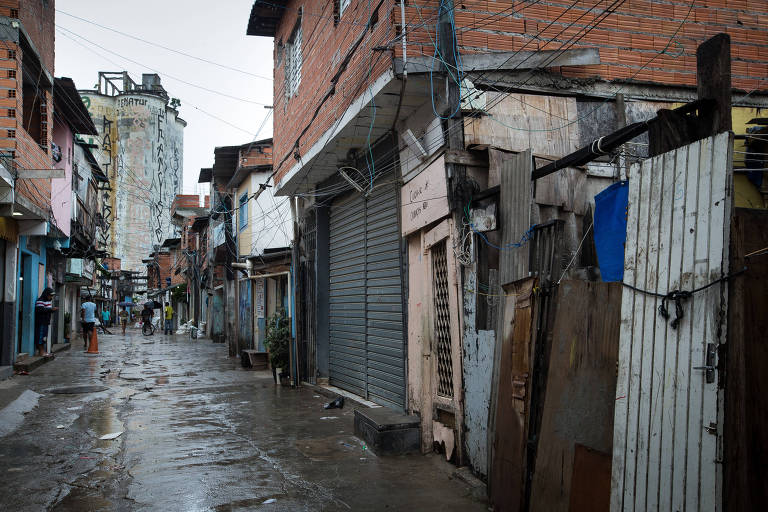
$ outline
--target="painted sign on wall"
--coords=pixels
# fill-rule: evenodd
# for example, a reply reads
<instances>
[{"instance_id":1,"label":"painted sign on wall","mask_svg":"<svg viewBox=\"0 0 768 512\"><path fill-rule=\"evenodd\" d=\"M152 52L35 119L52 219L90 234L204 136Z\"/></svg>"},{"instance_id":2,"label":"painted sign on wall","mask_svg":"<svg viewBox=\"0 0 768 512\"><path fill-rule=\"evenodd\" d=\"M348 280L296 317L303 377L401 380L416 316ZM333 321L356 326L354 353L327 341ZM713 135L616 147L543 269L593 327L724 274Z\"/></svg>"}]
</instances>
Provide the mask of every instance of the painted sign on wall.
<instances>
[{"instance_id":1,"label":"painted sign on wall","mask_svg":"<svg viewBox=\"0 0 768 512\"><path fill-rule=\"evenodd\" d=\"M445 175L445 166L444 157L441 156L426 167L420 174L404 185L401 191L402 225L402 234L407 235L449 214L449 208L447 196L447 187Z\"/></svg>"},{"instance_id":2,"label":"painted sign on wall","mask_svg":"<svg viewBox=\"0 0 768 512\"><path fill-rule=\"evenodd\" d=\"M257 318L265 318L265 296L264 279L258 279L254 281L254 286L255 308Z\"/></svg>"}]
</instances>

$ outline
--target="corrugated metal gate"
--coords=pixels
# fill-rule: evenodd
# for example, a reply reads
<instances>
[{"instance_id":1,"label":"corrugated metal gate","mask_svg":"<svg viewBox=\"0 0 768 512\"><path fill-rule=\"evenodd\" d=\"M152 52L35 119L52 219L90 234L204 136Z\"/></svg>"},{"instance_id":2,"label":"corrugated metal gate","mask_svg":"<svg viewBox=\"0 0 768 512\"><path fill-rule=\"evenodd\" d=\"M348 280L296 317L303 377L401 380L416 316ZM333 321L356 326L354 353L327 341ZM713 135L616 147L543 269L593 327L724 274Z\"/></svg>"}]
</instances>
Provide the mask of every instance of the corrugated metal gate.
<instances>
[{"instance_id":1,"label":"corrugated metal gate","mask_svg":"<svg viewBox=\"0 0 768 512\"><path fill-rule=\"evenodd\" d=\"M647 160L631 168L624 281L636 289L623 289L614 431L611 509L615 511L650 510L721 510L721 479L722 407L718 403L718 346L723 343L727 313L727 283L719 280L728 270L727 254L729 234L731 195L731 139L727 132ZM659 315L662 297L673 290L696 291L682 301L666 299L669 320Z\"/></svg>"},{"instance_id":2,"label":"corrugated metal gate","mask_svg":"<svg viewBox=\"0 0 768 512\"><path fill-rule=\"evenodd\" d=\"M402 294L402 271L396 186L392 184L377 187L366 199L356 191L335 200L330 207L330 342L329 375L332 384L384 405L403 408L405 403L405 361Z\"/></svg>"}]
</instances>

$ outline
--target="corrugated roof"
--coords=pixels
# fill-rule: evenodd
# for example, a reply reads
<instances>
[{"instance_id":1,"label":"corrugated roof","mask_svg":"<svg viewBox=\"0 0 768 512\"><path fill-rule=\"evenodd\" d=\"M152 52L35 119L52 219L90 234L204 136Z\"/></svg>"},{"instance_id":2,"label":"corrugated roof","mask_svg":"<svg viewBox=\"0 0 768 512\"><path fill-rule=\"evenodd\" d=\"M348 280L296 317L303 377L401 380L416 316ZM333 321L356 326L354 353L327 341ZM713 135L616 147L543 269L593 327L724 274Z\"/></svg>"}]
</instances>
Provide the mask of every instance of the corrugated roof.
<instances>
[{"instance_id":1,"label":"corrugated roof","mask_svg":"<svg viewBox=\"0 0 768 512\"><path fill-rule=\"evenodd\" d=\"M210 183L212 179L213 168L201 168L200 171L199 176L198 183Z\"/></svg>"},{"instance_id":2,"label":"corrugated roof","mask_svg":"<svg viewBox=\"0 0 768 512\"><path fill-rule=\"evenodd\" d=\"M74 133L93 135L98 135L98 132L87 109L84 104L71 77L54 78L54 105L57 113L70 127Z\"/></svg>"},{"instance_id":3,"label":"corrugated roof","mask_svg":"<svg viewBox=\"0 0 768 512\"><path fill-rule=\"evenodd\" d=\"M261 0L256 0L252 7L246 32L246 35L257 36L274 37L277 26L284 13L288 2L284 0L271 0L268 2Z\"/></svg>"}]
</instances>

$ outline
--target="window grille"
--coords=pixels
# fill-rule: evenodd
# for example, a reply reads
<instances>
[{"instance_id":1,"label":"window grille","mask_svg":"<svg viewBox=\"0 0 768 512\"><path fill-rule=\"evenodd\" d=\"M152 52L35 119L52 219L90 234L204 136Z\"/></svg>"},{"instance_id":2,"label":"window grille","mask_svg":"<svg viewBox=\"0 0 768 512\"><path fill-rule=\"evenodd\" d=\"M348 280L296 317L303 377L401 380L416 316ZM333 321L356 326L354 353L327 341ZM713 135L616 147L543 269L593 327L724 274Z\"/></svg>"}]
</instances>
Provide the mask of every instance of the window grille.
<instances>
[{"instance_id":1,"label":"window grille","mask_svg":"<svg viewBox=\"0 0 768 512\"><path fill-rule=\"evenodd\" d=\"M8 70L7 71L7 75L9 79L15 79L16 77L16 70L10 69Z\"/></svg>"},{"instance_id":2,"label":"window grille","mask_svg":"<svg viewBox=\"0 0 768 512\"><path fill-rule=\"evenodd\" d=\"M16 90L14 89L9 89L8 92L8 97L11 98L16 98Z\"/></svg>"},{"instance_id":3,"label":"window grille","mask_svg":"<svg viewBox=\"0 0 768 512\"><path fill-rule=\"evenodd\" d=\"M17 54L16 50L10 49L12 50L8 50L8 59L15 60L16 60L17 56Z\"/></svg>"},{"instance_id":4,"label":"window grille","mask_svg":"<svg viewBox=\"0 0 768 512\"><path fill-rule=\"evenodd\" d=\"M10 17L18 19L19 15L19 10L14 8L11 8L10 11Z\"/></svg>"},{"instance_id":5,"label":"window grille","mask_svg":"<svg viewBox=\"0 0 768 512\"><path fill-rule=\"evenodd\" d=\"M446 241L434 246L431 251L432 258L434 317L434 326L437 354L437 392L440 396L453 397L453 369L451 347L450 316L446 246Z\"/></svg>"},{"instance_id":6,"label":"window grille","mask_svg":"<svg viewBox=\"0 0 768 512\"><path fill-rule=\"evenodd\" d=\"M289 99L297 93L299 85L301 81L302 61L302 51L301 47L302 41L302 36L301 21L300 18L286 47L286 66L285 70L286 84L286 95Z\"/></svg>"},{"instance_id":7,"label":"window grille","mask_svg":"<svg viewBox=\"0 0 768 512\"><path fill-rule=\"evenodd\" d=\"M16 116L16 109L8 109L7 112L7 117L11 118L15 118Z\"/></svg>"},{"instance_id":8,"label":"window grille","mask_svg":"<svg viewBox=\"0 0 768 512\"><path fill-rule=\"evenodd\" d=\"M7 130L7 134L8 138L15 138L16 134L15 130Z\"/></svg>"}]
</instances>

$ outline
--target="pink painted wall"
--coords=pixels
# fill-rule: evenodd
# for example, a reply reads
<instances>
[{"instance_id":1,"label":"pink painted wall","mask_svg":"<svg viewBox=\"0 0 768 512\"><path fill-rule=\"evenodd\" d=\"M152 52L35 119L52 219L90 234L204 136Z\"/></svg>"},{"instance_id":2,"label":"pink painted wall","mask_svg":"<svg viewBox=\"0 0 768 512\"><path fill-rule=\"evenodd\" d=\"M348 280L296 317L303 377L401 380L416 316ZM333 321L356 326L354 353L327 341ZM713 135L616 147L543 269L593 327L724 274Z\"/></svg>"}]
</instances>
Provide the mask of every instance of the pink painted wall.
<instances>
[{"instance_id":1,"label":"pink painted wall","mask_svg":"<svg viewBox=\"0 0 768 512\"><path fill-rule=\"evenodd\" d=\"M65 169L65 178L51 180L51 206L56 225L65 235L70 236L70 225L72 210L72 160L74 141L74 135L68 125L58 120L54 120L53 140L61 149L61 162L52 162L55 169Z\"/></svg>"}]
</instances>

